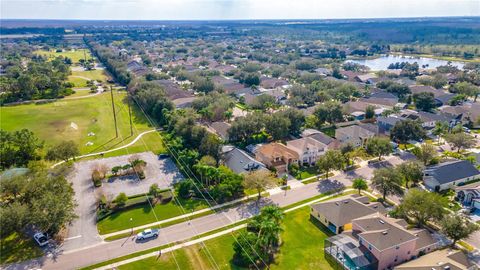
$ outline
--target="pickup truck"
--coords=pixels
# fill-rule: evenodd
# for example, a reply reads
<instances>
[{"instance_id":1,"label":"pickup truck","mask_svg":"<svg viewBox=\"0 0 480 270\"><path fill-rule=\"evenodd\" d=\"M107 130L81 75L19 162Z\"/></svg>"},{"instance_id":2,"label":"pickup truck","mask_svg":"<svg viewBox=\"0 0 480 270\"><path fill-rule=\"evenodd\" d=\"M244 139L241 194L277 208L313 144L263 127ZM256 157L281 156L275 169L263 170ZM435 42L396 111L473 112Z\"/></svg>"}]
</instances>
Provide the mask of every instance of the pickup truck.
<instances>
[{"instance_id":1,"label":"pickup truck","mask_svg":"<svg viewBox=\"0 0 480 270\"><path fill-rule=\"evenodd\" d=\"M155 238L158 237L159 233L159 230L157 229L147 229L137 234L137 240L143 240L151 238Z\"/></svg>"}]
</instances>

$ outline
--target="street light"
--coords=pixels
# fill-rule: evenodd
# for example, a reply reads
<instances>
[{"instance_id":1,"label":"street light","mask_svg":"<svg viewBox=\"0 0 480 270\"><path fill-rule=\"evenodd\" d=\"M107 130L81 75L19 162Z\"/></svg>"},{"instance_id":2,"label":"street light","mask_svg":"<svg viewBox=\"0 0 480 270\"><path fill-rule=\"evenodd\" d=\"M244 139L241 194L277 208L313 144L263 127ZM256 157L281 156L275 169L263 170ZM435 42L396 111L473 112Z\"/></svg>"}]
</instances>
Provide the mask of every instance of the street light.
<instances>
[{"instance_id":1,"label":"street light","mask_svg":"<svg viewBox=\"0 0 480 270\"><path fill-rule=\"evenodd\" d=\"M132 224L133 218L130 218L131 229L131 233L133 236L133 225Z\"/></svg>"}]
</instances>

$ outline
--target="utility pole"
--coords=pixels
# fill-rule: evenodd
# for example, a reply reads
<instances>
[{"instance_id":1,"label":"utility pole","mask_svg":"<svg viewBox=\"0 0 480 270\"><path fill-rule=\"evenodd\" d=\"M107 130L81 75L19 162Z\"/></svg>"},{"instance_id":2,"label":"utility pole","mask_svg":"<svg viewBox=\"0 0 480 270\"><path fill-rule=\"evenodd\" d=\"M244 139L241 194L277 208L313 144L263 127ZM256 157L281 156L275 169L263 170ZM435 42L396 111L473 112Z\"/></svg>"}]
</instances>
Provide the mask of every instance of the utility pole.
<instances>
[{"instance_id":1,"label":"utility pole","mask_svg":"<svg viewBox=\"0 0 480 270\"><path fill-rule=\"evenodd\" d=\"M130 127L130 131L132 137L133 134L132 118L131 115L131 106L130 101L127 101L128 109L129 117Z\"/></svg>"},{"instance_id":2,"label":"utility pole","mask_svg":"<svg viewBox=\"0 0 480 270\"><path fill-rule=\"evenodd\" d=\"M114 119L115 128L116 136L115 138L118 138L118 130L117 126L116 113L114 104L113 93L113 88L111 85L110 87L112 107Z\"/></svg>"}]
</instances>

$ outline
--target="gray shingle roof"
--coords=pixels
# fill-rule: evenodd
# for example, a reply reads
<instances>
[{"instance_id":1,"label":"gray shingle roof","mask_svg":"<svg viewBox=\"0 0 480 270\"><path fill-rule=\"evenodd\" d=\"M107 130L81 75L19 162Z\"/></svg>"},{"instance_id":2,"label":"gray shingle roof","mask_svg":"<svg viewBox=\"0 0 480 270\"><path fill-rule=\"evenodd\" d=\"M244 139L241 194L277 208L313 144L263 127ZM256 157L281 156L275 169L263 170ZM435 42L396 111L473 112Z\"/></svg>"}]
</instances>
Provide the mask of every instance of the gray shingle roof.
<instances>
[{"instance_id":1,"label":"gray shingle roof","mask_svg":"<svg viewBox=\"0 0 480 270\"><path fill-rule=\"evenodd\" d=\"M480 174L480 171L473 166L470 162L463 160L455 160L447 162L432 166L425 170L425 175L432 176L437 180L439 184L444 184L452 182L461 179L474 176Z\"/></svg>"},{"instance_id":2,"label":"gray shingle roof","mask_svg":"<svg viewBox=\"0 0 480 270\"><path fill-rule=\"evenodd\" d=\"M266 169L264 164L254 159L243 151L237 148L233 148L233 149L225 153L223 159L224 164L234 172L239 174L242 173L248 173L250 168L262 169Z\"/></svg>"}]
</instances>

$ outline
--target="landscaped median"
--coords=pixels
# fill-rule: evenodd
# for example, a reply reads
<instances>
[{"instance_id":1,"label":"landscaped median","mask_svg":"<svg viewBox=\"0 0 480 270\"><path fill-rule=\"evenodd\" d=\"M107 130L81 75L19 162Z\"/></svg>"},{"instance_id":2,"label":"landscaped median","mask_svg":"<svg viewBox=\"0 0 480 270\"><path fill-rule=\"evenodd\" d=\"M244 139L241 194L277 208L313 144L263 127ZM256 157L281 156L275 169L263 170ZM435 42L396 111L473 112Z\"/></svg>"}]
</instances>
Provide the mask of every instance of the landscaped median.
<instances>
[{"instance_id":1,"label":"landscaped median","mask_svg":"<svg viewBox=\"0 0 480 270\"><path fill-rule=\"evenodd\" d=\"M243 230L243 224L248 220L243 220L234 224L214 230L176 244L165 245L131 254L87 267L82 269L96 269L101 267L123 269L134 269L143 268L148 269L171 268L177 268L177 264L184 269L197 269L199 264L212 269L211 260L212 256L220 269L239 268L230 264L233 253L234 236L237 234L236 230ZM322 194L296 203L283 208L287 214L285 220L282 236L285 242L275 264L271 265L271 269L288 269L301 268L308 269L312 267L320 269L332 269L323 258L323 240L331 234L319 222L309 221L310 210L307 206L311 204L355 193L353 189L347 189L339 193L329 194Z\"/></svg>"}]
</instances>

